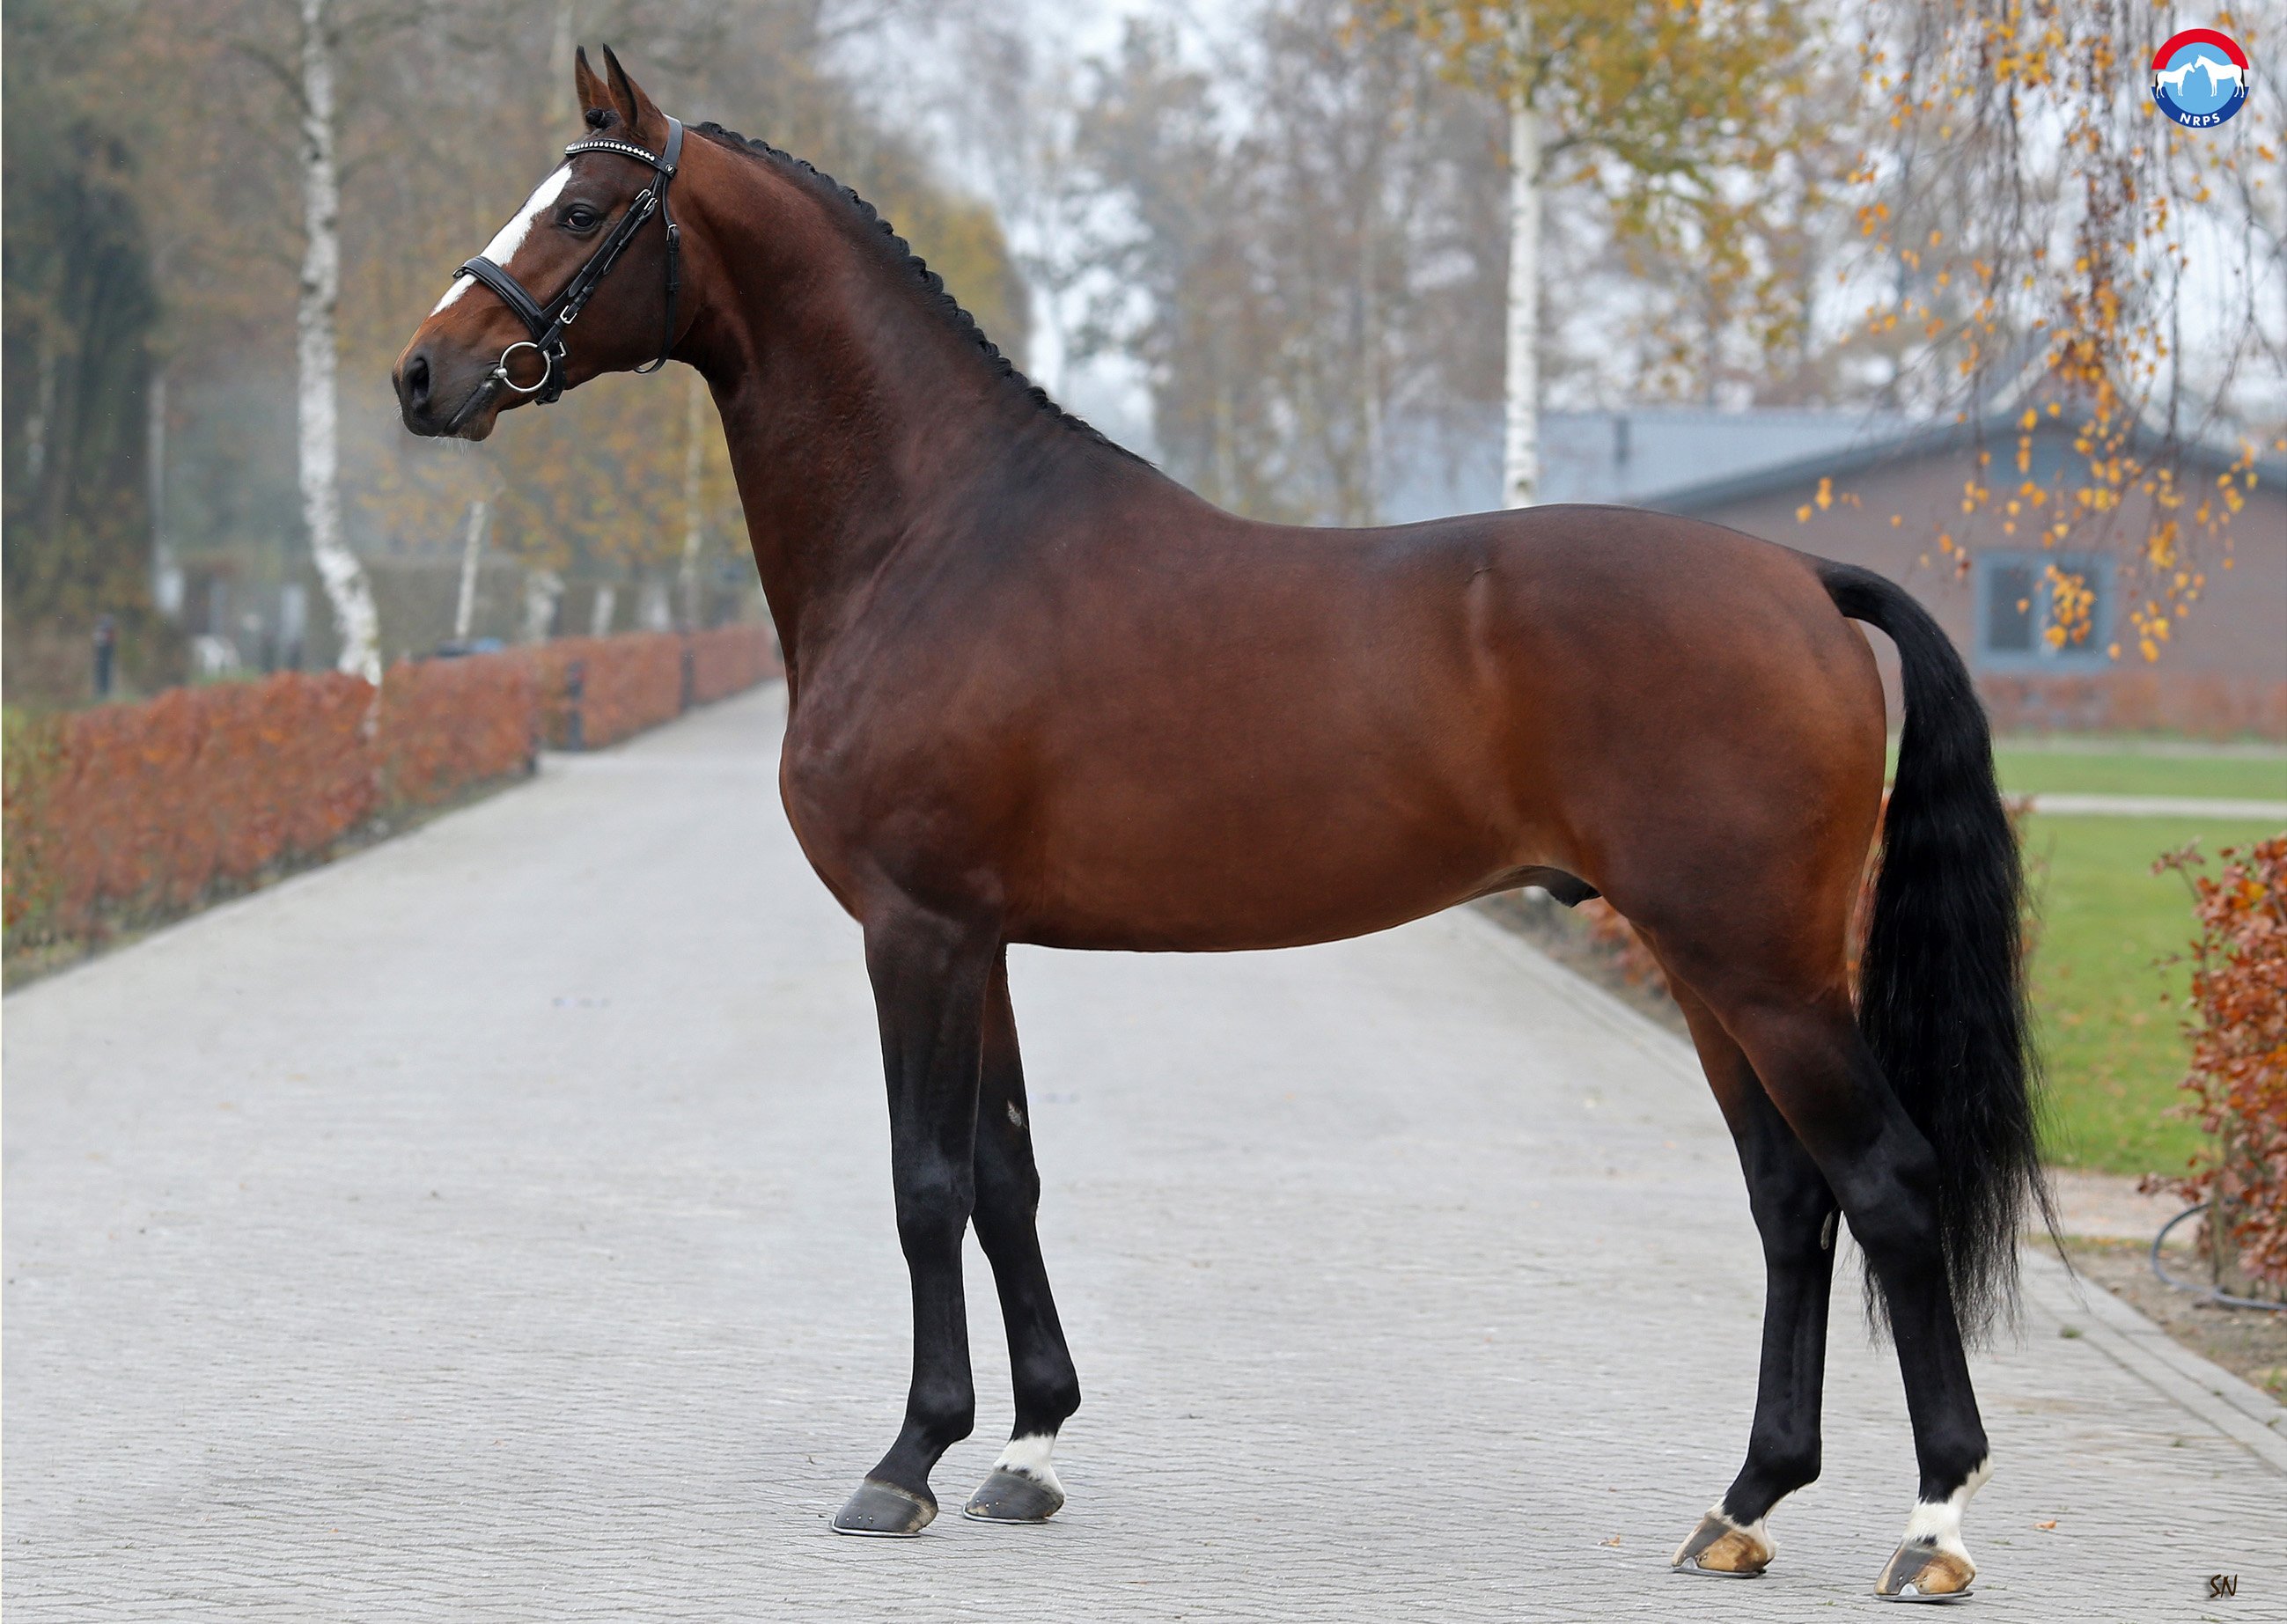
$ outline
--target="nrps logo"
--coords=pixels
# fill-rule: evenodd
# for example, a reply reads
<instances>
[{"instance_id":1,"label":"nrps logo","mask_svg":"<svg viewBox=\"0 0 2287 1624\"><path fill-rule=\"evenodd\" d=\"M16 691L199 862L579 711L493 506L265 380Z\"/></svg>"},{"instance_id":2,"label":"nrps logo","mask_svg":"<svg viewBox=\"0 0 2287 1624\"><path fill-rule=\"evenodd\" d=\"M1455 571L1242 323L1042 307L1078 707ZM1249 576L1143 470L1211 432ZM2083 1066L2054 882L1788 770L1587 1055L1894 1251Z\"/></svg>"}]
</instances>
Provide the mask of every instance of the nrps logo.
<instances>
[{"instance_id":1,"label":"nrps logo","mask_svg":"<svg viewBox=\"0 0 2287 1624\"><path fill-rule=\"evenodd\" d=\"M2197 28L2177 33L2160 47L2152 62L2152 95L2160 110L2178 123L2192 128L2210 128L2223 123L2237 112L2247 98L2247 58L2237 44L2226 35L2212 29Z\"/></svg>"}]
</instances>

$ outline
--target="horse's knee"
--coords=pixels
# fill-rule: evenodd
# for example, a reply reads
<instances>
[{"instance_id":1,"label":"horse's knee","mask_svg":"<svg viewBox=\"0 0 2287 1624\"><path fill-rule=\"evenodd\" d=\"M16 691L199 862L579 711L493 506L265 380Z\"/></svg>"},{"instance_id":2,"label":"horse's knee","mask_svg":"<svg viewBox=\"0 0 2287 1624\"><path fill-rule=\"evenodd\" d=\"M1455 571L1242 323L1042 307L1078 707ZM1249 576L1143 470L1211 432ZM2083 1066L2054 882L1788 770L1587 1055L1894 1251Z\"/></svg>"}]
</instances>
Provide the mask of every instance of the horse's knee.
<instances>
[{"instance_id":1,"label":"horse's knee","mask_svg":"<svg viewBox=\"0 0 2287 1624\"><path fill-rule=\"evenodd\" d=\"M950 1236L956 1246L975 1207L975 1178L972 1169L934 1156L898 1168L896 1180L896 1213L900 1240L909 1259L921 1256L936 1256Z\"/></svg>"},{"instance_id":2,"label":"horse's knee","mask_svg":"<svg viewBox=\"0 0 2287 1624\"><path fill-rule=\"evenodd\" d=\"M1797 1266L1815 1261L1832 1248L1837 1202L1826 1180L1799 1150L1784 1161L1771 1157L1760 1166L1750 1161L1748 1184L1749 1203L1769 1263L1779 1266Z\"/></svg>"},{"instance_id":3,"label":"horse's knee","mask_svg":"<svg viewBox=\"0 0 2287 1624\"><path fill-rule=\"evenodd\" d=\"M998 1134L988 1141L985 1129L980 1129L976 1161L977 1207L980 1225L989 1216L998 1223L1018 1218L1028 1224L1037 1211L1041 1190L1041 1179L1027 1146L1009 1144Z\"/></svg>"}]
</instances>

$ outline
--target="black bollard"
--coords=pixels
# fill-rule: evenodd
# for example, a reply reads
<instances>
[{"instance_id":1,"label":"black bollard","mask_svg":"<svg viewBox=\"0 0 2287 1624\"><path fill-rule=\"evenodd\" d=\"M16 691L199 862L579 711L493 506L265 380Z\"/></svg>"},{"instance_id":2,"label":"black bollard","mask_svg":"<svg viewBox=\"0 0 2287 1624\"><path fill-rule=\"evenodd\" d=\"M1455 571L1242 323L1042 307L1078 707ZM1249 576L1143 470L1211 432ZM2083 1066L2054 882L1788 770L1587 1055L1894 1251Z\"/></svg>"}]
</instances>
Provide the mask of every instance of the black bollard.
<instances>
[{"instance_id":1,"label":"black bollard","mask_svg":"<svg viewBox=\"0 0 2287 1624\"><path fill-rule=\"evenodd\" d=\"M93 677L94 696L98 701L107 701L113 693L115 661L116 626L114 615L107 613L98 615L93 632Z\"/></svg>"},{"instance_id":2,"label":"black bollard","mask_svg":"<svg viewBox=\"0 0 2287 1624\"><path fill-rule=\"evenodd\" d=\"M685 712L692 709L696 701L696 667L695 648L686 636L681 646L681 687L678 710Z\"/></svg>"},{"instance_id":3,"label":"black bollard","mask_svg":"<svg viewBox=\"0 0 2287 1624\"><path fill-rule=\"evenodd\" d=\"M575 751L585 749L583 707L585 667L584 661L575 660L568 664L566 674L566 749Z\"/></svg>"}]
</instances>

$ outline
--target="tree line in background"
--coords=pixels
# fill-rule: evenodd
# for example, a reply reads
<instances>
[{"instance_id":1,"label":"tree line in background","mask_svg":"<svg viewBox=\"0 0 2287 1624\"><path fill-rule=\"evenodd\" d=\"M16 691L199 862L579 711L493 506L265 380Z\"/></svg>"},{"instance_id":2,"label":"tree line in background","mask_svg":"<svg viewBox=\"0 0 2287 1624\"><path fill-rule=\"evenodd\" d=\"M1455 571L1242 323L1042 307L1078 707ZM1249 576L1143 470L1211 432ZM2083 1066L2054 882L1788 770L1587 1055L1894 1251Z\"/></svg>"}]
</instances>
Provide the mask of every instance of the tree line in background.
<instances>
[{"instance_id":1,"label":"tree line in background","mask_svg":"<svg viewBox=\"0 0 2287 1624\"><path fill-rule=\"evenodd\" d=\"M309 41L321 27L337 87L342 526L365 560L487 553L514 568L483 580L495 628L531 630L603 622L639 594L660 605L741 543L718 433L702 400L614 377L508 422L487 448L415 446L397 432L385 372L409 327L549 164L569 130L572 43L611 36L666 103L811 156L880 204L1007 350L1045 353L1049 383L1145 402L1150 453L1213 500L1261 517L1363 524L1381 518L1394 469L1454 456L1504 420L1507 499L1531 498L1539 409L1664 401L1977 414L2038 376L2087 446L2076 489L2028 495L2006 440L1966 501L2092 535L2141 492L2153 519L2101 539L2140 580L2137 634L2164 640L2172 605L2204 590L2199 537L2228 521L2235 494L2172 487L2167 444L2194 435L2278 449L2287 353L2287 217L2279 196L2276 110L2253 103L2222 131L2185 131L2153 115L2141 67L2168 25L2148 0L1905 0L1870 8L1802 0L1265 0L1206 30L1171 6L1087 59L1065 48L1047 9L894 0L24 0L7 10L7 581L12 687L20 637L76 639L99 608L147 623L154 535L181 560L235 558L242 575L305 574L314 526L296 478L295 305L307 306ZM2265 67L2279 66L2276 4L2221 19Z\"/></svg>"},{"instance_id":2,"label":"tree line in background","mask_svg":"<svg viewBox=\"0 0 2287 1624\"><path fill-rule=\"evenodd\" d=\"M718 427L692 374L661 384L605 377L547 411L520 413L486 447L412 442L399 428L387 374L408 333L579 131L569 66L575 41L635 41L646 83L692 122L711 118L808 155L877 202L993 331L1022 343L1024 292L990 205L958 194L833 58L847 36L877 27L898 8L819 0L12 0L5 12L5 408L0 425L6 519L7 682L12 703L84 696L90 623L113 614L131 686L177 679L221 641L247 663L333 663L358 592L379 602L378 642L356 667L425 648L451 630L518 636L702 617L717 579L737 580L745 543ZM362 584L319 570L332 526Z\"/></svg>"},{"instance_id":3,"label":"tree line in background","mask_svg":"<svg viewBox=\"0 0 2287 1624\"><path fill-rule=\"evenodd\" d=\"M1877 7L1734 0L1267 0L1220 58L1197 49L1174 24L1141 21L1039 115L1070 133L1033 143L1068 166L1057 185L1078 196L1058 279L1087 289L1077 348L1143 360L1161 453L1179 477L1249 510L1333 522L1367 522L1397 436L1481 435L1488 416L1507 415L1506 498L1531 500L1535 411L1654 402L1863 408L1940 420L1987 408L2040 377L2091 445L2074 518L2101 523L2136 486L2164 491L2170 444L2197 436L2276 453L2287 406L2287 210L2281 195L2276 109L2251 106L2221 131L2181 130L2153 111L2144 67L2171 25L2142 1L1908 0ZM2172 541L2228 514L2223 495L2117 542L2173 582ZM2278 60L2275 7L2221 19L2263 64ZM1996 478L1971 495L1998 509L2018 491Z\"/></svg>"}]
</instances>

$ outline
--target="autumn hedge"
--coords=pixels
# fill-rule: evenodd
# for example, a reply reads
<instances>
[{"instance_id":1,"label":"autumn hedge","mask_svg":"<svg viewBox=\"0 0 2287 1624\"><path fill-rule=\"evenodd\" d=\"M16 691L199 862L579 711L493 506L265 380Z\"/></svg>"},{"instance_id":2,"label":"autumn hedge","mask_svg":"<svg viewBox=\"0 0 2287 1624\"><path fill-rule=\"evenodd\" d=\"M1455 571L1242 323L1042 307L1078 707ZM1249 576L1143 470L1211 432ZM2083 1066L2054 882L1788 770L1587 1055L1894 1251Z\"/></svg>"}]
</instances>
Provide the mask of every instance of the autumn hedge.
<instances>
[{"instance_id":1,"label":"autumn hedge","mask_svg":"<svg viewBox=\"0 0 2287 1624\"><path fill-rule=\"evenodd\" d=\"M683 638L671 632L555 639L532 651L547 697L545 737L555 748L600 748L673 718L683 709Z\"/></svg>"},{"instance_id":2,"label":"autumn hedge","mask_svg":"<svg viewBox=\"0 0 2287 1624\"><path fill-rule=\"evenodd\" d=\"M2180 870L2191 882L2198 934L2192 955L2188 1022L2192 1066L2184 1086L2212 1148L2178 1186L2186 1199L2208 1204L2210 1237L2220 1281L2238 1291L2261 1290L2287 1300L2287 834L2242 850L2224 849L2218 871L2209 874L2191 848L2163 858L2157 867Z\"/></svg>"},{"instance_id":3,"label":"autumn hedge","mask_svg":"<svg viewBox=\"0 0 2287 1624\"><path fill-rule=\"evenodd\" d=\"M529 650L392 666L379 690L344 674L281 674L250 683L170 691L147 702L8 722L4 768L4 926L8 952L99 936L113 923L162 918L253 883L265 874L323 858L342 840L530 768L540 740L601 746L676 717L685 706L749 687L778 669L766 630L744 625L683 637L669 633L559 641ZM575 661L582 679L576 706L568 693Z\"/></svg>"},{"instance_id":4,"label":"autumn hedge","mask_svg":"<svg viewBox=\"0 0 2287 1624\"><path fill-rule=\"evenodd\" d=\"M112 707L16 725L6 743L4 819L5 923L8 946L85 935L110 911L154 916L187 908L215 889L325 850L371 816L377 790L366 731L372 689L352 677L284 675L246 685L169 692L145 704Z\"/></svg>"}]
</instances>

